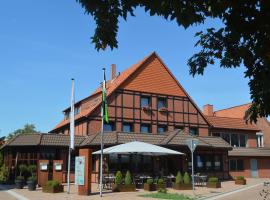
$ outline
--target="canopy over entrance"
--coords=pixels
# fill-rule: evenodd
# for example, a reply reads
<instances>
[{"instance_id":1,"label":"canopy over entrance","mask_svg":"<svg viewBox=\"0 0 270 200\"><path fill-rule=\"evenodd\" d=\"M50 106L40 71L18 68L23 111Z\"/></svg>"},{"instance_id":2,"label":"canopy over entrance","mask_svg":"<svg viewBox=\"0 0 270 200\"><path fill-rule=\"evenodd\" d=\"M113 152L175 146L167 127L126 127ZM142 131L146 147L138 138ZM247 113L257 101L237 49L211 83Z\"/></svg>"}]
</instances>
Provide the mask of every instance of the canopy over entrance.
<instances>
[{"instance_id":1,"label":"canopy over entrance","mask_svg":"<svg viewBox=\"0 0 270 200\"><path fill-rule=\"evenodd\" d=\"M166 148L151 144L137 141L133 141L135 142L131 142L123 144L118 145L104 149L103 152L105 154L134 154L149 155L153 156L166 155L183 155L184 153L176 151ZM101 154L101 152L100 150L93 153L94 154Z\"/></svg>"}]
</instances>

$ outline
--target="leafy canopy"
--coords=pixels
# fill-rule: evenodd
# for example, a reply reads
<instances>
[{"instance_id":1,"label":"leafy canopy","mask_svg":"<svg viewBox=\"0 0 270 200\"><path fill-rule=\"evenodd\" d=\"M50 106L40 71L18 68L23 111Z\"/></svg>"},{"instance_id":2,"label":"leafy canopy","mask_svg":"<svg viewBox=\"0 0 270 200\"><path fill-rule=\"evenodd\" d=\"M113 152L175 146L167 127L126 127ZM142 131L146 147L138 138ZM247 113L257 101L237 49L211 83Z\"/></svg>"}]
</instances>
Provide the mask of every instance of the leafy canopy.
<instances>
[{"instance_id":1,"label":"leafy canopy","mask_svg":"<svg viewBox=\"0 0 270 200\"><path fill-rule=\"evenodd\" d=\"M110 0L106 1L100 0L75 0L81 4L87 14L92 15L96 23L96 27L95 32L91 39L97 50L104 49L109 46L112 49L118 47L117 37L119 18L126 20L128 16L135 16L134 11L137 7L141 7L152 16L156 15L167 20L174 21L180 26L187 28L193 25L203 24L206 19L218 19L223 22L224 27L216 29L215 27L200 31L196 35L198 42L194 45L200 47L198 52L191 56L188 62L190 68L190 72L193 76L197 74L203 74L205 69L208 65L212 65L219 61L221 68L232 68L239 67L242 63L246 68L245 77L249 78L249 83L251 98L253 103L246 114L246 118L255 122L257 117L264 117L270 115L270 48L270 1L266 0L235 1L221 0L202 0L198 1L192 0L153 0L149 1L143 0Z\"/></svg>"},{"instance_id":2,"label":"leafy canopy","mask_svg":"<svg viewBox=\"0 0 270 200\"><path fill-rule=\"evenodd\" d=\"M25 124L23 128L22 129L18 129L8 134L7 139L8 140L12 139L13 138L18 135L22 134L37 133L40 131L37 131L35 125L33 124Z\"/></svg>"}]
</instances>

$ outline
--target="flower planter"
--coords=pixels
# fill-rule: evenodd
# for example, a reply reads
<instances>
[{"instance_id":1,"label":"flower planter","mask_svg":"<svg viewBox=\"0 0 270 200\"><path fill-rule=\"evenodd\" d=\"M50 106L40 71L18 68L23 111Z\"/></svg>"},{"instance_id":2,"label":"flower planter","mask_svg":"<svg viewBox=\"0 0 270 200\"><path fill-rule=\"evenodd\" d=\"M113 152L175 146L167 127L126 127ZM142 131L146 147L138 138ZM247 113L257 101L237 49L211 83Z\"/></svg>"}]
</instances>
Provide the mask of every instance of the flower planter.
<instances>
[{"instance_id":1,"label":"flower planter","mask_svg":"<svg viewBox=\"0 0 270 200\"><path fill-rule=\"evenodd\" d=\"M143 109L141 110L146 111L150 111L151 108L149 106L145 106L141 108Z\"/></svg>"},{"instance_id":2,"label":"flower planter","mask_svg":"<svg viewBox=\"0 0 270 200\"><path fill-rule=\"evenodd\" d=\"M112 191L115 192L132 192L136 191L136 188L134 184L128 185L119 185L113 184L112 187Z\"/></svg>"},{"instance_id":3,"label":"flower planter","mask_svg":"<svg viewBox=\"0 0 270 200\"><path fill-rule=\"evenodd\" d=\"M149 184L145 183L144 186L144 190L149 191L156 191L156 185L154 184Z\"/></svg>"},{"instance_id":4,"label":"flower planter","mask_svg":"<svg viewBox=\"0 0 270 200\"><path fill-rule=\"evenodd\" d=\"M24 185L24 181L22 180L15 180L15 188L18 189L22 189Z\"/></svg>"},{"instance_id":5,"label":"flower planter","mask_svg":"<svg viewBox=\"0 0 270 200\"><path fill-rule=\"evenodd\" d=\"M168 112L168 109L165 107L163 107L159 109L159 112Z\"/></svg>"},{"instance_id":6,"label":"flower planter","mask_svg":"<svg viewBox=\"0 0 270 200\"><path fill-rule=\"evenodd\" d=\"M36 181L27 181L28 189L29 191L33 191L36 190L36 183L37 185Z\"/></svg>"},{"instance_id":7,"label":"flower planter","mask_svg":"<svg viewBox=\"0 0 270 200\"><path fill-rule=\"evenodd\" d=\"M179 190L192 190L192 184L188 184L178 183L173 183L172 187L174 188L172 189Z\"/></svg>"},{"instance_id":8,"label":"flower planter","mask_svg":"<svg viewBox=\"0 0 270 200\"><path fill-rule=\"evenodd\" d=\"M46 193L58 193L63 192L63 185L55 186L54 187L45 185L45 186L42 187L42 191Z\"/></svg>"},{"instance_id":9,"label":"flower planter","mask_svg":"<svg viewBox=\"0 0 270 200\"><path fill-rule=\"evenodd\" d=\"M236 185L246 185L246 179L240 180L241 179L236 179L235 182Z\"/></svg>"},{"instance_id":10,"label":"flower planter","mask_svg":"<svg viewBox=\"0 0 270 200\"><path fill-rule=\"evenodd\" d=\"M221 188L221 182L207 182L206 186L208 187L206 188Z\"/></svg>"}]
</instances>

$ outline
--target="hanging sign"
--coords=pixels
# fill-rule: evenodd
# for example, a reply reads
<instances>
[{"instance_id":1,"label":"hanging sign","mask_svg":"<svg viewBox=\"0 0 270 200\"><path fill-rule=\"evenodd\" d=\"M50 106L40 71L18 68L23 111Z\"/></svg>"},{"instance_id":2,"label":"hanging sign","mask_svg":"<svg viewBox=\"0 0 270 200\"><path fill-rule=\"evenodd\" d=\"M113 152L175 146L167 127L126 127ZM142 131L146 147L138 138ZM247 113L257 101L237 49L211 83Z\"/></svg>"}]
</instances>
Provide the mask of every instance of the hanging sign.
<instances>
[{"instance_id":1,"label":"hanging sign","mask_svg":"<svg viewBox=\"0 0 270 200\"><path fill-rule=\"evenodd\" d=\"M77 156L75 159L75 184L78 185L84 185L84 178L85 162L85 156Z\"/></svg>"}]
</instances>

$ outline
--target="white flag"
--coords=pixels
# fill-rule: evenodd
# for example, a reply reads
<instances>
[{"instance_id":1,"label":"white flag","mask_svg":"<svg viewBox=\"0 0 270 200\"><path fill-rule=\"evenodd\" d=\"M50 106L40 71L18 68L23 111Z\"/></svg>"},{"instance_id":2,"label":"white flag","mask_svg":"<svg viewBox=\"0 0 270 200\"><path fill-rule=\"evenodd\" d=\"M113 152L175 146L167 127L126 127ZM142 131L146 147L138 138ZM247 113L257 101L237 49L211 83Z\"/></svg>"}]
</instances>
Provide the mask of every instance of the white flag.
<instances>
[{"instance_id":1,"label":"white flag","mask_svg":"<svg viewBox=\"0 0 270 200\"><path fill-rule=\"evenodd\" d=\"M75 101L74 92L74 79L72 79L72 86L71 99L71 103L70 118L70 148L73 149L74 149L74 105Z\"/></svg>"}]
</instances>

